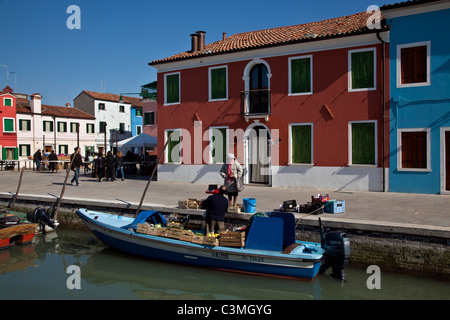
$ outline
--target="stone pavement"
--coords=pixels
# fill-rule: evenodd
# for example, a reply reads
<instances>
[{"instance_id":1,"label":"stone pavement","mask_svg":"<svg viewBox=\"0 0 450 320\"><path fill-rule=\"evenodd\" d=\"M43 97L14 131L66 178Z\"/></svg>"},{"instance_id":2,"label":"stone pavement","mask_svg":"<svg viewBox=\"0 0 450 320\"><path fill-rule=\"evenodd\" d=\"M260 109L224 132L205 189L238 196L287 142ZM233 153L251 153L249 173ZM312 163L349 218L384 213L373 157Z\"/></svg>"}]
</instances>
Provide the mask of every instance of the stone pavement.
<instances>
[{"instance_id":1,"label":"stone pavement","mask_svg":"<svg viewBox=\"0 0 450 320\"><path fill-rule=\"evenodd\" d=\"M335 214L325 213L319 216L325 221L362 223L374 226L382 226L386 228L398 226L403 228L433 230L450 235L450 195L439 195L369 192L325 190L304 189L296 188L275 188L262 186L246 185L244 190L239 194L238 203L242 203L242 199L249 197L256 199L256 211L266 212L279 208L283 201L290 200L296 200L298 205L311 201L311 195L329 194L331 199L345 200L345 213ZM84 200L101 200L99 201L139 204L149 176L130 177L124 181L118 180L111 182L104 181L100 182L89 175L80 174L80 187L70 185L70 181L73 176L71 171L63 198L68 199L74 199L82 206ZM157 207L177 207L179 200L186 200L190 198L203 199L208 196L205 192L208 186L203 184L152 181L144 199L144 204ZM64 170L57 173L25 171L23 177L19 197L27 195L56 198L60 196L66 174ZM17 189L20 172L0 171L0 194L4 197L13 196ZM304 220L313 219L317 220L317 216L311 215ZM222 182L218 177L218 185ZM296 216L306 216L300 214Z\"/></svg>"}]
</instances>

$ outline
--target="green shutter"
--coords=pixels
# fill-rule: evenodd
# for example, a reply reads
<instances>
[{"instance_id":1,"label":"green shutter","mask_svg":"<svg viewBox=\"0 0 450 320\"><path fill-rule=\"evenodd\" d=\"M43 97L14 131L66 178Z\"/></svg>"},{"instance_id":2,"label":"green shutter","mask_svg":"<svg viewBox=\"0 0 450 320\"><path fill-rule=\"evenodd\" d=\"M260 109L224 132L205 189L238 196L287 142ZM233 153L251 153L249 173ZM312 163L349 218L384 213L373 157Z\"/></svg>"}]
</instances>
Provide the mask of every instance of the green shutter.
<instances>
[{"instance_id":1,"label":"green shutter","mask_svg":"<svg viewBox=\"0 0 450 320\"><path fill-rule=\"evenodd\" d=\"M218 68L216 69L211 69L211 99L224 99L227 97L226 86L227 86L226 81L226 68Z\"/></svg>"},{"instance_id":2,"label":"green shutter","mask_svg":"<svg viewBox=\"0 0 450 320\"><path fill-rule=\"evenodd\" d=\"M212 129L212 159L213 163L224 163L225 161L227 149L227 143L226 145L227 137L227 129L225 128L217 129L219 128L216 128ZM218 139L216 138L221 137Z\"/></svg>"},{"instance_id":3,"label":"green shutter","mask_svg":"<svg viewBox=\"0 0 450 320\"><path fill-rule=\"evenodd\" d=\"M14 119L4 119L4 130L2 131L7 132L14 132Z\"/></svg>"},{"instance_id":4,"label":"green shutter","mask_svg":"<svg viewBox=\"0 0 450 320\"><path fill-rule=\"evenodd\" d=\"M179 163L180 161L180 153L181 149L180 142L181 137L180 136L180 131L176 130L172 130L174 131L167 131L167 138L169 137L172 132L174 132L168 144L168 151L167 149L168 155L168 162L171 163Z\"/></svg>"},{"instance_id":5,"label":"green shutter","mask_svg":"<svg viewBox=\"0 0 450 320\"><path fill-rule=\"evenodd\" d=\"M311 58L303 58L299 59L291 59L291 93L304 93L311 92Z\"/></svg>"},{"instance_id":6,"label":"green shutter","mask_svg":"<svg viewBox=\"0 0 450 320\"><path fill-rule=\"evenodd\" d=\"M179 74L172 74L174 75L170 75L166 76L166 92L167 96L166 99L166 103L179 103L180 101L179 95L180 91L179 84Z\"/></svg>"},{"instance_id":7,"label":"green shutter","mask_svg":"<svg viewBox=\"0 0 450 320\"><path fill-rule=\"evenodd\" d=\"M351 69L352 85L352 89L373 88L374 86L374 51L370 50L370 51L355 52L351 53Z\"/></svg>"},{"instance_id":8,"label":"green shutter","mask_svg":"<svg viewBox=\"0 0 450 320\"><path fill-rule=\"evenodd\" d=\"M2 148L2 160L7 160L7 150L6 148Z\"/></svg>"},{"instance_id":9,"label":"green shutter","mask_svg":"<svg viewBox=\"0 0 450 320\"><path fill-rule=\"evenodd\" d=\"M311 153L312 145L311 146L312 127L309 125L297 125L292 127L292 143L291 147L292 153L292 163L299 163L310 164L312 161Z\"/></svg>"},{"instance_id":10,"label":"green shutter","mask_svg":"<svg viewBox=\"0 0 450 320\"><path fill-rule=\"evenodd\" d=\"M18 148L14 148L13 151L14 156L14 160L18 160Z\"/></svg>"},{"instance_id":11,"label":"green shutter","mask_svg":"<svg viewBox=\"0 0 450 320\"><path fill-rule=\"evenodd\" d=\"M12 99L9 98L5 98L4 102L5 100L5 106L12 106Z\"/></svg>"},{"instance_id":12,"label":"green shutter","mask_svg":"<svg viewBox=\"0 0 450 320\"><path fill-rule=\"evenodd\" d=\"M352 123L352 164L375 164L375 123Z\"/></svg>"}]
</instances>

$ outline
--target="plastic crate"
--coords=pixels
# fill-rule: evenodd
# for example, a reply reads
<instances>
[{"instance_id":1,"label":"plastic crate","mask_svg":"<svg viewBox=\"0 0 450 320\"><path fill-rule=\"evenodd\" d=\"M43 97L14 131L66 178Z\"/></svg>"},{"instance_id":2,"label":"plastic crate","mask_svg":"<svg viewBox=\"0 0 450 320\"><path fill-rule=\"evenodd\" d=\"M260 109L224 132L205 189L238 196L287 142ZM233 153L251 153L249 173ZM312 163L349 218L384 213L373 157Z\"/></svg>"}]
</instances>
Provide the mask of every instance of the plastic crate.
<instances>
[{"instance_id":1,"label":"plastic crate","mask_svg":"<svg viewBox=\"0 0 450 320\"><path fill-rule=\"evenodd\" d=\"M332 201L327 201L324 208L325 212L330 213L341 213L345 212L345 201L341 200L330 200Z\"/></svg>"}]
</instances>

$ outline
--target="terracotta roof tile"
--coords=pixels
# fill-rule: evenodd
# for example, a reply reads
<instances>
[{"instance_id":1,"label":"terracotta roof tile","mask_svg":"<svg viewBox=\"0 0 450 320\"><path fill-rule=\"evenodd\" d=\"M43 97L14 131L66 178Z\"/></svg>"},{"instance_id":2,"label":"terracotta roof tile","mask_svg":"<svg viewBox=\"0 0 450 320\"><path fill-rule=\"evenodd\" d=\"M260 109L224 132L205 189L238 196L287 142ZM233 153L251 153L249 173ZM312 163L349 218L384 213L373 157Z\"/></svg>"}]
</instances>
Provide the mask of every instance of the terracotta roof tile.
<instances>
[{"instance_id":1,"label":"terracotta roof tile","mask_svg":"<svg viewBox=\"0 0 450 320\"><path fill-rule=\"evenodd\" d=\"M102 93L89 91L87 90L83 90L83 91L95 99L115 102L119 102L120 98L120 95L108 93ZM133 106L142 107L142 100L139 98L126 96L122 96L124 102L132 105Z\"/></svg>"},{"instance_id":2,"label":"terracotta roof tile","mask_svg":"<svg viewBox=\"0 0 450 320\"><path fill-rule=\"evenodd\" d=\"M203 51L187 51L163 59L155 60L149 63L151 65L211 55L228 53L231 52L273 46L325 39L336 37L348 36L357 34L375 32L367 27L367 21L371 14L363 12L361 13L315 22L291 26L280 27L256 31L240 33L232 35L222 40L206 44Z\"/></svg>"},{"instance_id":3,"label":"terracotta roof tile","mask_svg":"<svg viewBox=\"0 0 450 320\"><path fill-rule=\"evenodd\" d=\"M47 105L41 105L41 114L43 115L59 117L66 118L74 118L95 120L95 117L83 111L76 108L70 107L53 106ZM30 101L23 99L16 99L17 103L16 108L16 112L19 113L32 114L30 106Z\"/></svg>"}]
</instances>

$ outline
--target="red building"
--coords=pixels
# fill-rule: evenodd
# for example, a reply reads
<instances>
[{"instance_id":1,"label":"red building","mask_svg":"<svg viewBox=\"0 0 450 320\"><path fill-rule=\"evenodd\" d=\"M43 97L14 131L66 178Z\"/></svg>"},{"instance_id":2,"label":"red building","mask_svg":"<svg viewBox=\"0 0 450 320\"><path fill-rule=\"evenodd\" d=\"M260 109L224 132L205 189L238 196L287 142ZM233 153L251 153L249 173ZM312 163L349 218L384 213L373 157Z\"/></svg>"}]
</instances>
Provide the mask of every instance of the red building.
<instances>
[{"instance_id":1,"label":"red building","mask_svg":"<svg viewBox=\"0 0 450 320\"><path fill-rule=\"evenodd\" d=\"M191 50L149 63L158 70L158 149L162 150L169 135L174 132L166 150L165 163L159 167L159 180L210 183L222 183L218 173L227 153L233 152L244 167L244 182L267 184L280 187L302 187L339 190L384 190L387 164L384 156L388 147L388 126L383 121L389 113L383 95L387 97L388 69L388 29L368 29L367 24L370 14L360 13L354 15L300 25L235 34L205 45L205 32L200 31L191 35Z\"/></svg>"},{"instance_id":2,"label":"red building","mask_svg":"<svg viewBox=\"0 0 450 320\"><path fill-rule=\"evenodd\" d=\"M0 126L0 140L1 160L18 160L17 136L16 117L16 98L11 94L12 90L8 86L0 93L0 117L1 121Z\"/></svg>"}]
</instances>

